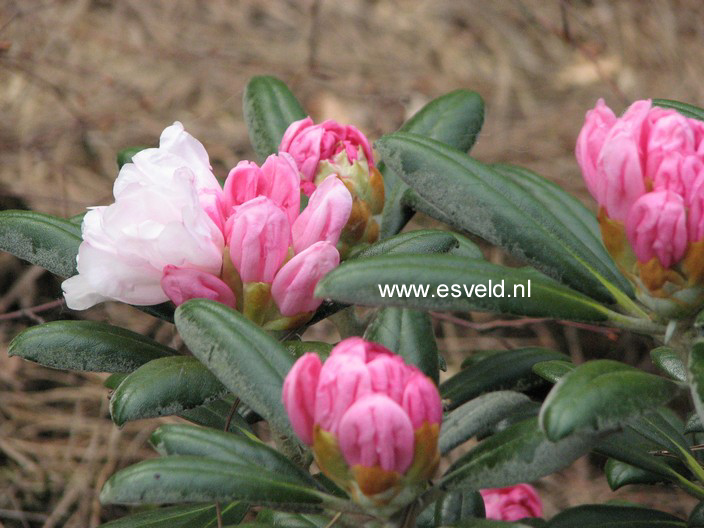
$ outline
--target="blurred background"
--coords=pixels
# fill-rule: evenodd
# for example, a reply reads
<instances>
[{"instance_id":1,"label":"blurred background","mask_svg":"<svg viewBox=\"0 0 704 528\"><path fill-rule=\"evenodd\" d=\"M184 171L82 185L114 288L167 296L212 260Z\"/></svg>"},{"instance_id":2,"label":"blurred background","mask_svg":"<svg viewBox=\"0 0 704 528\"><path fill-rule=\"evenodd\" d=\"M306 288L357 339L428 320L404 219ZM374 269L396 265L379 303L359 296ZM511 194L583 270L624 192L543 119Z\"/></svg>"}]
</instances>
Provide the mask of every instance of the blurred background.
<instances>
[{"instance_id":1,"label":"blurred background","mask_svg":"<svg viewBox=\"0 0 704 528\"><path fill-rule=\"evenodd\" d=\"M586 111L602 96L618 115L633 99L655 97L677 99L704 106L704 6L700 0L199 0L0 0L0 208L25 208L69 217L90 206L110 203L118 150L132 145L156 145L161 130L177 119L207 147L216 174L222 178L239 159L253 159L240 102L247 79L256 74L272 74L284 80L315 119L332 118L359 126L372 140L393 130L429 100L459 87L478 91L487 102L485 125L472 155L483 161L523 164L558 183L591 206L574 159L574 144ZM179 342L172 327L125 306L106 304L80 314L61 308L59 280L2 252L0 264L0 527L92 527L125 513L125 508L99 506L97 494L105 479L116 470L151 454L145 440L157 424L174 418L136 422L120 430L110 422L104 375L68 373L43 368L6 355L7 343L23 328L47 320L72 317L110 321L177 346ZM439 344L453 369L471 350L539 345L561 349L579 362L586 357L618 357L649 368L647 344L631 336L542 321L510 321L476 313L457 319L440 314L434 318ZM684 515L694 502L668 488L633 488L612 494L598 468L600 459L582 459L564 472L539 482L548 515L570 505L616 499L632 500ZM334 329L323 325L312 330L314 338L335 340ZM486 246L487 258L502 262L504 255ZM428 224L428 219L416 218L415 226Z\"/></svg>"}]
</instances>

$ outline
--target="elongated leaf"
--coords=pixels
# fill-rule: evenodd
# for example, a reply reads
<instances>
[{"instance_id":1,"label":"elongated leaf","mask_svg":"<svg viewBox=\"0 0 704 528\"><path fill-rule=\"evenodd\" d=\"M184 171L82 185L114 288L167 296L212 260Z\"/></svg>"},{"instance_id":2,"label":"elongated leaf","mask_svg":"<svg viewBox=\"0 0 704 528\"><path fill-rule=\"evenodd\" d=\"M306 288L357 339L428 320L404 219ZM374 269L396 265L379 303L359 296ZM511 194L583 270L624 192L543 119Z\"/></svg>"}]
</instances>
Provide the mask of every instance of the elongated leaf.
<instances>
[{"instance_id":1,"label":"elongated leaf","mask_svg":"<svg viewBox=\"0 0 704 528\"><path fill-rule=\"evenodd\" d=\"M481 396L465 403L457 408L448 415L443 422L439 442L440 453L445 454L486 428L497 422L510 413L520 408L531 400L522 393L507 391L495 391Z\"/></svg>"},{"instance_id":2,"label":"elongated leaf","mask_svg":"<svg viewBox=\"0 0 704 528\"><path fill-rule=\"evenodd\" d=\"M31 211L15 210L0 211L0 250L6 251L19 258L46 269L51 272L62 277L70 277L76 273L76 259L81 241L81 227L69 220Z\"/></svg>"},{"instance_id":3,"label":"elongated leaf","mask_svg":"<svg viewBox=\"0 0 704 528\"><path fill-rule=\"evenodd\" d=\"M240 314L220 303L203 299L195 299L178 306L175 318L178 330L188 347L218 378L229 389L245 403L268 421L277 434L290 438L294 438L288 418L281 402L281 394L284 378L292 366L294 359L281 344Z\"/></svg>"},{"instance_id":4,"label":"elongated leaf","mask_svg":"<svg viewBox=\"0 0 704 528\"><path fill-rule=\"evenodd\" d=\"M445 254L439 255L387 255L347 261L326 275L316 286L316 296L353 304L395 306L442 311L482 311L596 321L606 320L608 310L596 302L531 269L518 269L499 266L479 259L475 260ZM414 289L405 293L389 290L395 285L404 285Z\"/></svg>"},{"instance_id":5,"label":"elongated leaf","mask_svg":"<svg viewBox=\"0 0 704 528\"><path fill-rule=\"evenodd\" d=\"M583 292L605 301L614 299L608 289L615 290L614 284L623 284L623 276L614 272L613 264L607 264L590 249L581 238L567 228L553 211L565 206L560 202L555 202L552 207L545 207L546 192L539 201L533 194L504 174L474 160L465 154L435 141L412 134L396 133L380 139L376 145L389 167L396 172L424 199L443 211L443 219L449 218L452 225L483 237L490 242L503 247L519 258L531 263L546 273Z\"/></svg>"},{"instance_id":6,"label":"elongated leaf","mask_svg":"<svg viewBox=\"0 0 704 528\"><path fill-rule=\"evenodd\" d=\"M328 516L311 514L299 514L280 512L268 509L264 509L259 512L257 516L257 523L262 526L288 528L326 528L332 519Z\"/></svg>"},{"instance_id":7,"label":"elongated leaf","mask_svg":"<svg viewBox=\"0 0 704 528\"><path fill-rule=\"evenodd\" d=\"M687 376L687 370L682 360L675 349L665 346L661 346L650 351L650 355L653 362L661 371L676 381L686 382Z\"/></svg>"},{"instance_id":8,"label":"elongated leaf","mask_svg":"<svg viewBox=\"0 0 704 528\"><path fill-rule=\"evenodd\" d=\"M117 160L118 168L121 169L126 163L131 163L133 158L136 153L151 147L145 146L134 146L125 148L119 151L117 155Z\"/></svg>"},{"instance_id":9,"label":"elongated leaf","mask_svg":"<svg viewBox=\"0 0 704 528\"><path fill-rule=\"evenodd\" d=\"M599 265L598 270L606 278L614 283L618 288L633 298L634 292L631 283L624 277L607 251L602 241L600 230L596 217L574 196L564 191L561 187L541 176L527 169L513 165L499 164L493 164L492 168L502 174L521 187L550 213L554 222L570 232L572 238L580 240L590 253L588 262L597 261Z\"/></svg>"},{"instance_id":10,"label":"elongated leaf","mask_svg":"<svg viewBox=\"0 0 704 528\"><path fill-rule=\"evenodd\" d=\"M704 501L698 504L692 511L689 516L687 524L687 528L704 528Z\"/></svg>"},{"instance_id":11,"label":"elongated leaf","mask_svg":"<svg viewBox=\"0 0 704 528\"><path fill-rule=\"evenodd\" d=\"M540 419L541 426L550 440L557 441L577 431L584 430L598 431L612 429L671 400L679 391L677 384L669 380L642 371L619 362L608 360L596 360L582 364L566 375L555 385L545 401L541 410Z\"/></svg>"},{"instance_id":12,"label":"elongated leaf","mask_svg":"<svg viewBox=\"0 0 704 528\"><path fill-rule=\"evenodd\" d=\"M551 519L549 524L550 528L603 528L607 526L611 528L686 528L686 522L668 513L641 507L601 504L603 505L588 505L580 506L563 511Z\"/></svg>"},{"instance_id":13,"label":"elongated leaf","mask_svg":"<svg viewBox=\"0 0 704 528\"><path fill-rule=\"evenodd\" d=\"M531 418L512 426L484 440L454 463L443 477L440 484L444 489L478 490L483 488L502 487L522 482L529 482L564 468L586 452L596 442L596 436L592 434L573 435L557 442L550 442L539 428L536 418Z\"/></svg>"},{"instance_id":14,"label":"elongated leaf","mask_svg":"<svg viewBox=\"0 0 704 528\"><path fill-rule=\"evenodd\" d=\"M626 485L641 484L652 484L660 482L666 479L659 475L635 466L610 458L607 462L604 469L609 487L614 491Z\"/></svg>"},{"instance_id":15,"label":"elongated leaf","mask_svg":"<svg viewBox=\"0 0 704 528\"><path fill-rule=\"evenodd\" d=\"M550 360L536 363L532 366L532 371L542 378L552 383L557 383L562 377L576 368L574 364L569 361L561 360Z\"/></svg>"},{"instance_id":16,"label":"elongated leaf","mask_svg":"<svg viewBox=\"0 0 704 528\"><path fill-rule=\"evenodd\" d=\"M217 528L218 524L215 504L181 505L159 508L130 515L121 518L101 525L99 528ZM248 507L245 503L235 502L221 505L222 522L235 524L240 522L246 514Z\"/></svg>"},{"instance_id":17,"label":"elongated leaf","mask_svg":"<svg viewBox=\"0 0 704 528\"><path fill-rule=\"evenodd\" d=\"M380 310L367 328L365 339L380 343L404 358L407 363L415 365L437 384L439 375L438 350L430 317L426 312L400 308L388 307Z\"/></svg>"},{"instance_id":18,"label":"elongated leaf","mask_svg":"<svg viewBox=\"0 0 704 528\"><path fill-rule=\"evenodd\" d=\"M463 151L469 150L476 140L483 123L484 115L484 103L478 93L464 90L456 90L431 101L401 126L400 131L413 133L432 138ZM414 212L403 203L403 196L410 189L394 172L383 165L378 164L384 178L386 194L385 204L382 218L381 237L383 239L399 232L412 216Z\"/></svg>"},{"instance_id":19,"label":"elongated leaf","mask_svg":"<svg viewBox=\"0 0 704 528\"><path fill-rule=\"evenodd\" d=\"M170 456L162 458L147 460L131 466L116 473L108 480L101 491L100 499L103 504L153 504L243 500L255 505L274 505L283 509L309 511L323 502L323 494L312 489L282 481L274 474L264 470L254 471L248 466L223 464L221 460L198 456Z\"/></svg>"},{"instance_id":20,"label":"elongated leaf","mask_svg":"<svg viewBox=\"0 0 704 528\"><path fill-rule=\"evenodd\" d=\"M290 354L294 357L297 358L308 352L316 352L322 359L326 359L329 355L334 345L317 341L300 341L290 340L282 343Z\"/></svg>"},{"instance_id":21,"label":"elongated leaf","mask_svg":"<svg viewBox=\"0 0 704 528\"><path fill-rule=\"evenodd\" d=\"M527 390L543 384L543 380L532 372L533 365L540 362L551 360L563 360L567 358L564 354L548 349L537 347L526 348L503 351L489 356L485 359L462 370L440 386L441 393L444 399L450 400L448 406L454 408L488 391L511 389L520 391Z\"/></svg>"},{"instance_id":22,"label":"elongated leaf","mask_svg":"<svg viewBox=\"0 0 704 528\"><path fill-rule=\"evenodd\" d=\"M676 110L684 116L700 120L704 120L704 109L690 104L668 99L653 99L652 102L654 106L673 109Z\"/></svg>"},{"instance_id":23,"label":"elongated leaf","mask_svg":"<svg viewBox=\"0 0 704 528\"><path fill-rule=\"evenodd\" d=\"M254 76L248 83L245 89L243 100L244 117L248 127L250 140L255 151L262 161L271 154L277 154L279 145L287 128L292 122L305 118L306 114L300 104L285 84L279 79L269 76Z\"/></svg>"},{"instance_id":24,"label":"elongated leaf","mask_svg":"<svg viewBox=\"0 0 704 528\"><path fill-rule=\"evenodd\" d=\"M223 431L229 418L230 424L228 431L235 433L241 433L245 431L251 432L251 428L239 411L232 413L235 398L231 393L224 397L207 403L194 408L182 411L179 416L193 423ZM241 403L237 408L242 409Z\"/></svg>"},{"instance_id":25,"label":"elongated leaf","mask_svg":"<svg viewBox=\"0 0 704 528\"><path fill-rule=\"evenodd\" d=\"M696 412L694 412L688 418L683 431L685 433L700 433L704 432L704 425Z\"/></svg>"},{"instance_id":26,"label":"elongated leaf","mask_svg":"<svg viewBox=\"0 0 704 528\"><path fill-rule=\"evenodd\" d=\"M222 396L227 390L196 358L183 356L173 356L152 360L139 368L122 381L113 394L110 401L110 410L114 422L121 427L126 421L152 417L176 414L184 410L198 406Z\"/></svg>"},{"instance_id":27,"label":"elongated leaf","mask_svg":"<svg viewBox=\"0 0 704 528\"><path fill-rule=\"evenodd\" d=\"M235 465L250 466L252 471L265 470L276 474L280 480L311 487L316 487L316 483L309 473L299 468L283 455L259 441L243 436L195 426L170 424L162 426L151 434L150 442L161 455L191 455L202 456L220 460L227 465Z\"/></svg>"},{"instance_id":28,"label":"elongated leaf","mask_svg":"<svg viewBox=\"0 0 704 528\"><path fill-rule=\"evenodd\" d=\"M704 340L701 339L694 343L689 353L688 367L690 380L690 390L694 403L695 409L700 419L700 422L704 422Z\"/></svg>"},{"instance_id":29,"label":"elongated leaf","mask_svg":"<svg viewBox=\"0 0 704 528\"><path fill-rule=\"evenodd\" d=\"M485 508L484 501L480 493L476 491L466 492L459 490L447 494L436 503L435 514L435 526L449 525L472 518L485 518Z\"/></svg>"},{"instance_id":30,"label":"elongated leaf","mask_svg":"<svg viewBox=\"0 0 704 528\"><path fill-rule=\"evenodd\" d=\"M378 242L366 248L357 254L354 258L363 258L386 254L442 253L451 251L459 247L459 242L455 234L446 231L434 230L418 230L400 234Z\"/></svg>"},{"instance_id":31,"label":"elongated leaf","mask_svg":"<svg viewBox=\"0 0 704 528\"><path fill-rule=\"evenodd\" d=\"M453 233L453 236L458 240L458 247L450 250L451 255L462 256L468 258L484 258L482 251L477 245L468 238L457 233Z\"/></svg>"},{"instance_id":32,"label":"elongated leaf","mask_svg":"<svg viewBox=\"0 0 704 528\"><path fill-rule=\"evenodd\" d=\"M10 356L16 355L49 367L74 370L104 372L129 372L154 359L167 356L176 355L176 351L142 335L105 323L89 321L56 321L28 328L18 335L11 343L8 350Z\"/></svg>"}]
</instances>

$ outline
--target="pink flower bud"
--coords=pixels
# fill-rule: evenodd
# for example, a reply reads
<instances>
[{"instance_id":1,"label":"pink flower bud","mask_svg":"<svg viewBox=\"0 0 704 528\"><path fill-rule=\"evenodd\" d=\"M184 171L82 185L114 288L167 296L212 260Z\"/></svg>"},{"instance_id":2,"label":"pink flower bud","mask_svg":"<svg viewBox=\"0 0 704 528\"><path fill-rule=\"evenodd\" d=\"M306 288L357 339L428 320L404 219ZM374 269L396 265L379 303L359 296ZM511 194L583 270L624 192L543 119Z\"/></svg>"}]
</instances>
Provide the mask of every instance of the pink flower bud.
<instances>
[{"instance_id":1,"label":"pink flower bud","mask_svg":"<svg viewBox=\"0 0 704 528\"><path fill-rule=\"evenodd\" d=\"M367 362L367 368L371 376L372 389L376 393L384 394L400 405L402 402L404 394L404 388L412 371L410 367L406 366L402 358L396 355L385 354Z\"/></svg>"},{"instance_id":2,"label":"pink flower bud","mask_svg":"<svg viewBox=\"0 0 704 528\"><path fill-rule=\"evenodd\" d=\"M435 424L440 424L442 420L442 403L437 389L431 380L419 372L415 372L410 377L406 384L402 398L402 406L404 410L408 415L415 430L421 427L424 423Z\"/></svg>"},{"instance_id":3,"label":"pink flower bud","mask_svg":"<svg viewBox=\"0 0 704 528\"><path fill-rule=\"evenodd\" d=\"M599 99L594 109L587 111L585 122L578 137L576 147L576 155L577 161L580 166L589 191L596 200L601 203L601 192L600 177L597 165L598 159L607 134L616 122L616 117L609 107L605 103L603 99Z\"/></svg>"},{"instance_id":4,"label":"pink flower bud","mask_svg":"<svg viewBox=\"0 0 704 528\"><path fill-rule=\"evenodd\" d=\"M405 472L413 461L414 447L414 433L410 419L399 405L384 395L372 394L357 401L346 411L340 423L338 436L341 451L347 463L351 466L360 465L366 467L378 466L385 471Z\"/></svg>"},{"instance_id":5,"label":"pink flower bud","mask_svg":"<svg viewBox=\"0 0 704 528\"><path fill-rule=\"evenodd\" d=\"M686 215L684 201L682 197L671 191L656 191L643 196L632 207L626 222L626 230L629 241L639 261L644 263L650 261L653 257L657 257L663 267L668 268L679 261L683 256L687 248L688 240Z\"/></svg>"},{"instance_id":6,"label":"pink flower bud","mask_svg":"<svg viewBox=\"0 0 704 528\"><path fill-rule=\"evenodd\" d=\"M263 176L261 169L255 162L244 160L238 163L229 173L224 185L224 191L225 213L227 218L234 212L233 208L253 199L261 194L260 189L266 185L262 182Z\"/></svg>"},{"instance_id":7,"label":"pink flower bud","mask_svg":"<svg viewBox=\"0 0 704 528\"><path fill-rule=\"evenodd\" d=\"M350 337L337 344L331 351L331 356L342 355L351 355L357 357L367 363L381 356L389 356L394 354L389 349L377 343L365 340L359 337Z\"/></svg>"},{"instance_id":8,"label":"pink flower bud","mask_svg":"<svg viewBox=\"0 0 704 528\"><path fill-rule=\"evenodd\" d=\"M488 519L504 521L514 521L530 517L538 517L542 516L542 503L540 498L536 491L532 486L525 484L519 484L513 486L502 488L485 489L480 491L485 503L486 517Z\"/></svg>"},{"instance_id":9,"label":"pink flower bud","mask_svg":"<svg viewBox=\"0 0 704 528\"><path fill-rule=\"evenodd\" d=\"M680 192L685 185L677 168L681 163L684 156L695 152L695 134L688 119L674 110L668 110L660 108L652 108L648 116L648 127L646 131L646 181L651 181L655 184L654 188L659 191L658 181L663 179L662 173L668 173L667 178L670 184L667 188Z\"/></svg>"},{"instance_id":10,"label":"pink flower bud","mask_svg":"<svg viewBox=\"0 0 704 528\"><path fill-rule=\"evenodd\" d=\"M162 289L166 294L177 306L191 299L198 298L210 299L234 308L236 299L231 289L220 279L214 275L193 269L179 268L169 265L164 268L161 284Z\"/></svg>"},{"instance_id":11,"label":"pink flower bud","mask_svg":"<svg viewBox=\"0 0 704 528\"><path fill-rule=\"evenodd\" d=\"M260 193L268 197L285 211L291 226L298 216L300 209L300 176L295 161L289 154L283 152L278 155L270 155L262 166L263 184Z\"/></svg>"},{"instance_id":12,"label":"pink flower bud","mask_svg":"<svg viewBox=\"0 0 704 528\"><path fill-rule=\"evenodd\" d=\"M285 408L288 414L295 433L299 436L306 445L313 445L314 408L316 397L316 391L321 369L321 361L315 353L306 353L298 359L284 381L282 397Z\"/></svg>"},{"instance_id":13,"label":"pink flower bud","mask_svg":"<svg viewBox=\"0 0 704 528\"><path fill-rule=\"evenodd\" d=\"M291 240L290 228L288 220L283 210L267 197L260 196L245 203L237 208L235 213L228 221L226 227L226 235L229 242L231 259L243 282L272 282L281 265L286 257Z\"/></svg>"},{"instance_id":14,"label":"pink flower bud","mask_svg":"<svg viewBox=\"0 0 704 528\"><path fill-rule=\"evenodd\" d=\"M299 253L316 242L327 241L334 245L338 242L341 232L348 220L352 207L352 196L343 183L336 176L329 176L313 193L307 206L294 223L292 229L294 252Z\"/></svg>"},{"instance_id":15,"label":"pink flower bud","mask_svg":"<svg viewBox=\"0 0 704 528\"><path fill-rule=\"evenodd\" d=\"M295 256L280 269L274 278L272 285L271 293L282 315L287 316L313 311L321 304L322 300L314 298L314 289L320 279L339 264L339 254L334 245L326 241L322 241L314 244Z\"/></svg>"},{"instance_id":16,"label":"pink flower bud","mask_svg":"<svg viewBox=\"0 0 704 528\"><path fill-rule=\"evenodd\" d=\"M318 169L318 163L323 160L329 160L341 151L345 151L352 162L358 159L361 151L371 169L374 163L371 147L366 137L355 127L341 125L332 120L328 120L316 126L311 118L307 117L291 124L286 131L279 146L279 150L291 154L296 162L301 173L303 181L312 182Z\"/></svg>"}]
</instances>

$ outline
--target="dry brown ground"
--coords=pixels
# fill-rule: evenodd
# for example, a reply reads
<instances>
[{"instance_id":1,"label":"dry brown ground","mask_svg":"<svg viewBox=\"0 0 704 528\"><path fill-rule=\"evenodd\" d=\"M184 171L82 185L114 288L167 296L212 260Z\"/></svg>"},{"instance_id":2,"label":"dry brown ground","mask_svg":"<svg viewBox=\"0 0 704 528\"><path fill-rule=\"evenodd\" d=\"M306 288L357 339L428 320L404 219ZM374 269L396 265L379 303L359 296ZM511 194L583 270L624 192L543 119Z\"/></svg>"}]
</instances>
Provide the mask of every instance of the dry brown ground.
<instances>
[{"instance_id":1,"label":"dry brown ground","mask_svg":"<svg viewBox=\"0 0 704 528\"><path fill-rule=\"evenodd\" d=\"M374 138L397 127L410 113L432 98L458 87L478 90L487 101L486 125L474 153L481 160L517 163L533 168L587 199L571 151L585 111L601 96L619 112L633 98L666 97L704 104L704 8L699 0L494 0L287 0L63 0L0 0L0 207L26 207L55 214L73 215L88 205L108 203L116 171L115 152L128 145L154 144L162 128L178 119L205 144L221 177L240 159L252 157L239 101L248 77L263 73L277 75L289 84L314 117L355 123ZM0 351L0 527L92 527L122 511L99 506L96 493L111 471L150 454L144 440L157 421L139 422L119 430L110 423L101 376L52 371L8 357ZM438 319L436 328L442 349L455 358L472 349L540 344L562 348L578 358L604 354L640 362L644 343L629 336L605 336L555 324L537 323L519 327L469 327ZM0 315L57 299L59 284L45 273L0 254ZM174 331L125 307L106 305L78 315L51 311L34 316L0 316L0 341L4 350L15 333L39 320L73 316L107 320L170 341ZM614 498L592 466L584 461L541 484L549 513L565 506ZM682 514L693 502L662 488L631 491L626 497ZM501 259L500 253L489 251L490 258Z\"/></svg>"}]
</instances>

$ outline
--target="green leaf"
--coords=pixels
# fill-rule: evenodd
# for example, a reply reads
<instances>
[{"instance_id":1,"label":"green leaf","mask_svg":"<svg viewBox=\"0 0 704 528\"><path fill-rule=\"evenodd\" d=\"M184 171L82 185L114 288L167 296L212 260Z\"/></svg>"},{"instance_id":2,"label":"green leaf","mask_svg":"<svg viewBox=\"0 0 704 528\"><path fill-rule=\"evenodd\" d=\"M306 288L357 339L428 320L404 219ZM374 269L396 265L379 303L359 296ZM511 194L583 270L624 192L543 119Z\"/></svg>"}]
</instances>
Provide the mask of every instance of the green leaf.
<instances>
[{"instance_id":1,"label":"green leaf","mask_svg":"<svg viewBox=\"0 0 704 528\"><path fill-rule=\"evenodd\" d=\"M193 423L222 431L224 429L233 407L235 398L231 393L224 397L193 408L182 411L179 416ZM240 412L235 412L230 419L230 424L228 431L235 433L240 433L243 431L251 431L251 427L245 420ZM237 406L241 409L241 405Z\"/></svg>"},{"instance_id":2,"label":"green leaf","mask_svg":"<svg viewBox=\"0 0 704 528\"><path fill-rule=\"evenodd\" d=\"M161 455L191 455L207 457L220 460L227 465L234 465L251 466L252 471L264 470L277 474L280 480L311 487L316 487L316 483L309 473L301 469L279 452L257 440L241 435L235 435L222 431L182 424L170 424L162 426L151 434L150 442Z\"/></svg>"},{"instance_id":3,"label":"green leaf","mask_svg":"<svg viewBox=\"0 0 704 528\"><path fill-rule=\"evenodd\" d=\"M311 514L299 514L280 512L268 509L264 509L259 512L255 521L261 526L288 528L326 528L332 519L328 516Z\"/></svg>"},{"instance_id":4,"label":"green leaf","mask_svg":"<svg viewBox=\"0 0 704 528\"><path fill-rule=\"evenodd\" d=\"M510 389L521 391L527 390L543 384L543 380L532 372L533 365L540 362L551 360L562 360L566 358L564 354L548 349L537 347L524 348L504 351L487 356L484 360L465 368L442 384L439 388L444 399L449 400L448 408L454 408L486 392Z\"/></svg>"},{"instance_id":5,"label":"green leaf","mask_svg":"<svg viewBox=\"0 0 704 528\"><path fill-rule=\"evenodd\" d=\"M211 503L199 505L179 505L153 509L137 513L100 525L101 528L217 528L218 524L215 505ZM247 513L248 508L247 504L239 502L220 505L223 523L239 523Z\"/></svg>"},{"instance_id":6,"label":"green leaf","mask_svg":"<svg viewBox=\"0 0 704 528\"><path fill-rule=\"evenodd\" d=\"M687 526L689 528L704 528L704 501L698 504L692 511L688 519Z\"/></svg>"},{"instance_id":7,"label":"green leaf","mask_svg":"<svg viewBox=\"0 0 704 528\"><path fill-rule=\"evenodd\" d=\"M171 456L144 461L117 472L105 484L99 497L103 504L153 504L244 500L254 505L275 506L282 509L310 511L323 502L324 494L313 489L280 480L278 475L262 469L255 471L248 465L223 464L221 460L199 456Z\"/></svg>"},{"instance_id":8,"label":"green leaf","mask_svg":"<svg viewBox=\"0 0 704 528\"><path fill-rule=\"evenodd\" d=\"M668 480L659 475L635 466L625 463L615 459L609 458L605 466L605 472L608 484L613 491L627 485L640 484L655 484L664 480Z\"/></svg>"},{"instance_id":9,"label":"green leaf","mask_svg":"<svg viewBox=\"0 0 704 528\"><path fill-rule=\"evenodd\" d=\"M602 505L583 505L563 511L551 519L549 528L603 528L607 526L611 528L685 528L685 522L670 514L663 512L642 507L600 504Z\"/></svg>"},{"instance_id":10,"label":"green leaf","mask_svg":"<svg viewBox=\"0 0 704 528\"><path fill-rule=\"evenodd\" d=\"M389 167L400 175L422 198L443 211L442 219L449 219L452 226L468 231L508 250L514 255L534 265L549 275L599 300L611 301L617 285L625 283L623 277L615 271L612 263L603 259L603 252L597 256L586 242L568 227L554 211L564 207L568 200L557 187L551 188L551 194L560 196L560 200L551 200L552 207L546 207L547 192L538 191L535 182L529 190L515 182L515 176L509 176L472 159L464 153L435 141L409 133L396 133L382 138L375 144ZM573 224L580 226L576 219Z\"/></svg>"},{"instance_id":11,"label":"green leaf","mask_svg":"<svg viewBox=\"0 0 704 528\"><path fill-rule=\"evenodd\" d=\"M610 360L595 360L580 365L574 370L563 377L553 388L546 399L541 410L540 419L541 426L550 440L557 441L577 431L586 430L598 431L612 429L667 402L680 392L677 384L664 378L647 373L622 363Z\"/></svg>"},{"instance_id":12,"label":"green leaf","mask_svg":"<svg viewBox=\"0 0 704 528\"><path fill-rule=\"evenodd\" d=\"M694 403L695 410L699 417L701 422L704 422L704 339L699 339L693 344L689 353L688 366L690 381L689 387Z\"/></svg>"},{"instance_id":13,"label":"green leaf","mask_svg":"<svg viewBox=\"0 0 704 528\"><path fill-rule=\"evenodd\" d=\"M550 442L539 428L536 418L531 418L511 426L484 440L454 463L440 481L440 486L444 489L478 490L486 488L510 486L522 482L530 482L568 466L576 459L589 450L596 440L596 436L592 434L573 435L557 442Z\"/></svg>"},{"instance_id":14,"label":"green leaf","mask_svg":"<svg viewBox=\"0 0 704 528\"><path fill-rule=\"evenodd\" d=\"M130 372L153 359L175 355L176 351L142 335L105 323L89 321L56 321L28 328L15 337L9 346L8 353L53 368L84 371L107 372Z\"/></svg>"},{"instance_id":15,"label":"green leaf","mask_svg":"<svg viewBox=\"0 0 704 528\"><path fill-rule=\"evenodd\" d=\"M556 383L568 373L575 369L576 367L572 362L564 360L550 360L536 363L532 366L532 371L542 378L552 383Z\"/></svg>"},{"instance_id":16,"label":"green leaf","mask_svg":"<svg viewBox=\"0 0 704 528\"><path fill-rule=\"evenodd\" d=\"M194 299L177 307L175 318L177 329L190 350L217 376L220 381L246 404L267 420L278 435L289 438L295 438L281 400L283 381L294 362L293 356L277 341L242 315L222 304L204 299Z\"/></svg>"},{"instance_id":17,"label":"green leaf","mask_svg":"<svg viewBox=\"0 0 704 528\"><path fill-rule=\"evenodd\" d=\"M378 242L364 249L354 256L354 258L363 258L387 254L445 253L458 249L460 243L457 235L446 231L427 229L429 230L418 230L400 234L394 236ZM467 246L465 242L462 243Z\"/></svg>"},{"instance_id":18,"label":"green leaf","mask_svg":"<svg viewBox=\"0 0 704 528\"><path fill-rule=\"evenodd\" d=\"M476 140L483 123L484 115L484 104L482 98L475 92L463 90L456 90L433 100L427 104L402 125L399 131L413 133L432 138L463 151L469 150ZM403 202L404 193L410 192L408 186L391 170L380 163L379 168L384 178L386 199L382 217L381 234L382 239L399 232L412 216L413 212Z\"/></svg>"},{"instance_id":19,"label":"green leaf","mask_svg":"<svg viewBox=\"0 0 704 528\"><path fill-rule=\"evenodd\" d=\"M126 163L131 163L133 158L136 153L151 147L145 146L134 146L132 147L128 147L119 151L117 155L117 160L118 168L121 169Z\"/></svg>"},{"instance_id":20,"label":"green leaf","mask_svg":"<svg viewBox=\"0 0 704 528\"><path fill-rule=\"evenodd\" d=\"M687 370L677 351L667 346L661 346L650 351L651 360L661 371L676 381L686 382L687 376Z\"/></svg>"},{"instance_id":21,"label":"green leaf","mask_svg":"<svg viewBox=\"0 0 704 528\"><path fill-rule=\"evenodd\" d=\"M380 310L369 325L365 333L365 339L382 344L404 358L405 362L416 366L437 384L439 375L438 350L430 317L426 312L400 308L388 307Z\"/></svg>"},{"instance_id":22,"label":"green leaf","mask_svg":"<svg viewBox=\"0 0 704 528\"><path fill-rule=\"evenodd\" d=\"M298 358L308 352L313 352L319 355L323 360L328 357L334 345L327 343L316 341L305 341L290 340L282 342L282 344L293 357Z\"/></svg>"},{"instance_id":23,"label":"green leaf","mask_svg":"<svg viewBox=\"0 0 704 528\"><path fill-rule=\"evenodd\" d=\"M466 492L459 490L448 493L436 503L435 516L436 526L447 525L471 518L485 518L485 508L484 501L481 495L478 491L474 491Z\"/></svg>"},{"instance_id":24,"label":"green leaf","mask_svg":"<svg viewBox=\"0 0 704 528\"><path fill-rule=\"evenodd\" d=\"M471 258L478 259L485 258L480 248L468 238L457 233L453 233L454 238L455 237L459 244L457 248L450 250L450 254L458 256L462 256L466 258Z\"/></svg>"},{"instance_id":25,"label":"green leaf","mask_svg":"<svg viewBox=\"0 0 704 528\"><path fill-rule=\"evenodd\" d=\"M196 358L185 356L173 356L153 360L140 367L122 381L113 394L110 401L110 409L113 420L119 426L130 420L177 414L185 409L193 408L223 395L227 390Z\"/></svg>"},{"instance_id":26,"label":"green leaf","mask_svg":"<svg viewBox=\"0 0 704 528\"><path fill-rule=\"evenodd\" d=\"M270 155L278 152L280 143L288 126L295 121L305 118L306 114L300 104L284 82L274 77L268 76L255 76L250 79L244 91L243 104L244 117L247 124L251 143L259 158L263 160Z\"/></svg>"},{"instance_id":27,"label":"green leaf","mask_svg":"<svg viewBox=\"0 0 704 528\"><path fill-rule=\"evenodd\" d=\"M673 109L677 111L684 116L700 120L704 120L704 109L690 104L668 99L653 99L652 104L659 107Z\"/></svg>"},{"instance_id":28,"label":"green leaf","mask_svg":"<svg viewBox=\"0 0 704 528\"><path fill-rule=\"evenodd\" d=\"M508 414L520 408L531 400L522 393L507 391L494 391L469 401L460 406L450 413L443 421L439 442L440 452L444 455L481 431L502 419Z\"/></svg>"},{"instance_id":29,"label":"green leaf","mask_svg":"<svg viewBox=\"0 0 704 528\"><path fill-rule=\"evenodd\" d=\"M69 220L31 211L15 210L0 211L0 249L8 252L19 258L46 269L51 272L62 277L70 277L76 273L76 259L81 241L81 227Z\"/></svg>"},{"instance_id":30,"label":"green leaf","mask_svg":"<svg viewBox=\"0 0 704 528\"><path fill-rule=\"evenodd\" d=\"M588 263L595 259L599 264L599 273L615 284L620 290L627 293L630 297L634 296L633 286L622 274L603 244L599 224L593 213L589 210L574 196L564 191L561 187L541 176L527 169L513 165L501 164L495 164L490 167L505 176L520 187L535 200L551 213L551 218L556 224L569 231L572 240L577 239L590 251Z\"/></svg>"},{"instance_id":31,"label":"green leaf","mask_svg":"<svg viewBox=\"0 0 704 528\"><path fill-rule=\"evenodd\" d=\"M704 432L704 426L698 414L694 411L688 418L684 428L684 433L700 433Z\"/></svg>"},{"instance_id":32,"label":"green leaf","mask_svg":"<svg viewBox=\"0 0 704 528\"><path fill-rule=\"evenodd\" d=\"M488 311L500 313L593 321L605 321L609 310L580 293L566 287L531 269L518 269L499 266L479 259L473 260L454 255L386 255L346 261L329 273L318 283L315 292L317 296L351 304L396 306L439 311ZM384 286L403 285L417 288L405 296L387 294L383 298L380 292ZM499 285L503 285L503 296L499 296Z\"/></svg>"}]
</instances>

